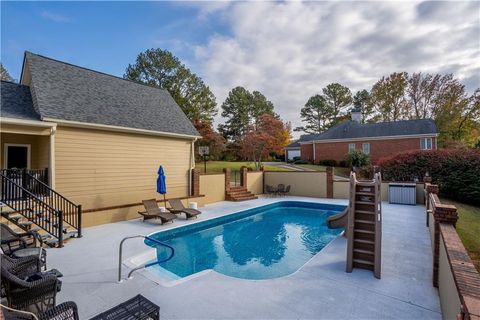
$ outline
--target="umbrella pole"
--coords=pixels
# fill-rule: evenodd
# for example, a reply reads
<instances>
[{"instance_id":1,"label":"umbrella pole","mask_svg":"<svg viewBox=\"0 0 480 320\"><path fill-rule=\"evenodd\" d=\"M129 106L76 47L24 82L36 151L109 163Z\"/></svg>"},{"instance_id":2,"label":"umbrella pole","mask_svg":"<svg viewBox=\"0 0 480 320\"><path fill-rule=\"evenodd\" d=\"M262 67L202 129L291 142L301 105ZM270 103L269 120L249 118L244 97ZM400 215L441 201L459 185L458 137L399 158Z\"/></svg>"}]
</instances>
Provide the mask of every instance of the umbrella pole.
<instances>
[{"instance_id":1,"label":"umbrella pole","mask_svg":"<svg viewBox=\"0 0 480 320\"><path fill-rule=\"evenodd\" d=\"M165 210L167 210L166 201L165 194L163 194L164 200L164 204Z\"/></svg>"}]
</instances>

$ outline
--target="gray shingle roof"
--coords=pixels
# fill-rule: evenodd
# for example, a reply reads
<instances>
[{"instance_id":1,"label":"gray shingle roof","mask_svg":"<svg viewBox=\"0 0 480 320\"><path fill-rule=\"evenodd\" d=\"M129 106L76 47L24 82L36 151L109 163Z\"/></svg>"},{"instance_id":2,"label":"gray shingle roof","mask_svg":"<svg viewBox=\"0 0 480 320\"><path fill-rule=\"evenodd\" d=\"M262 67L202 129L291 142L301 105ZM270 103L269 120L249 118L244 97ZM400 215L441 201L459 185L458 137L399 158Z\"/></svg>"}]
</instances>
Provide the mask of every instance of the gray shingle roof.
<instances>
[{"instance_id":1,"label":"gray shingle roof","mask_svg":"<svg viewBox=\"0 0 480 320\"><path fill-rule=\"evenodd\" d=\"M389 122L372 123L363 124L353 121L346 121L339 124L320 134L313 134L302 136L300 140L302 142L306 142L314 140L347 139L357 138L378 137L392 136L411 135L436 134L438 132L435 124L432 119L420 119L416 120L408 120Z\"/></svg>"},{"instance_id":2,"label":"gray shingle roof","mask_svg":"<svg viewBox=\"0 0 480 320\"><path fill-rule=\"evenodd\" d=\"M297 140L293 142L285 147L285 149L291 149L298 148L298 149L300 148L300 144L299 140Z\"/></svg>"},{"instance_id":3,"label":"gray shingle roof","mask_svg":"<svg viewBox=\"0 0 480 320\"><path fill-rule=\"evenodd\" d=\"M46 118L140 129L181 134L199 136L197 131L167 91L162 89L152 87L110 75L55 60L28 52L25 52L25 62L28 66L31 76L31 84L34 107L38 110L42 118Z\"/></svg>"},{"instance_id":4,"label":"gray shingle roof","mask_svg":"<svg viewBox=\"0 0 480 320\"><path fill-rule=\"evenodd\" d=\"M25 120L40 120L40 116L36 113L33 107L31 94L30 93L30 87L6 81L1 81L1 88L0 86L1 98L0 113L1 117L10 118L20 119Z\"/></svg>"}]
</instances>

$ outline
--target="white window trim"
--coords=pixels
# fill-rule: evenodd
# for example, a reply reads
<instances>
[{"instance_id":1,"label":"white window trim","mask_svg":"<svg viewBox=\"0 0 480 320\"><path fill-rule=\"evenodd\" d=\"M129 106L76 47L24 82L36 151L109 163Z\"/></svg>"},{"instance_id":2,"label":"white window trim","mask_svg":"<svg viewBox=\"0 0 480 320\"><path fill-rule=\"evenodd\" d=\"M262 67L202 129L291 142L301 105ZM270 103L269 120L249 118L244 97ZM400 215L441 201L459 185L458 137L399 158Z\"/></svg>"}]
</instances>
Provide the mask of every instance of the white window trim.
<instances>
[{"instance_id":1,"label":"white window trim","mask_svg":"<svg viewBox=\"0 0 480 320\"><path fill-rule=\"evenodd\" d=\"M423 150L433 150L433 138L429 137L425 137L427 138L421 138L420 141L420 149ZM428 148L428 140L430 140L430 148ZM423 148L422 143L426 144L425 145L425 148Z\"/></svg>"},{"instance_id":2,"label":"white window trim","mask_svg":"<svg viewBox=\"0 0 480 320\"><path fill-rule=\"evenodd\" d=\"M362 152L366 154L370 154L370 143L362 143ZM368 152L365 152L365 146L368 146Z\"/></svg>"},{"instance_id":3,"label":"white window trim","mask_svg":"<svg viewBox=\"0 0 480 320\"><path fill-rule=\"evenodd\" d=\"M356 150L356 144L354 143L349 143L348 146L348 152L351 152ZM353 146L353 149L350 147Z\"/></svg>"},{"instance_id":4,"label":"white window trim","mask_svg":"<svg viewBox=\"0 0 480 320\"><path fill-rule=\"evenodd\" d=\"M21 147L27 147L27 169L31 169L31 144L20 144L8 143L4 143L4 168L7 168L8 162L8 147L12 146Z\"/></svg>"}]
</instances>

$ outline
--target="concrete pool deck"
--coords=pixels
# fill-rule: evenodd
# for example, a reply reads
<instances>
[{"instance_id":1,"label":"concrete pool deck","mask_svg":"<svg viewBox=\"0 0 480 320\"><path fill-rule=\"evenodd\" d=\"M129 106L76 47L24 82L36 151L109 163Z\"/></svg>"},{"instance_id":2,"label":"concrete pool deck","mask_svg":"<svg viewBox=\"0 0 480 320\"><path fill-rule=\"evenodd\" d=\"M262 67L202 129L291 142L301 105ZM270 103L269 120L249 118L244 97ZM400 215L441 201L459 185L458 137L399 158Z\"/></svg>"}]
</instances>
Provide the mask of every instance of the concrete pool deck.
<instances>
[{"instance_id":1,"label":"concrete pool deck","mask_svg":"<svg viewBox=\"0 0 480 320\"><path fill-rule=\"evenodd\" d=\"M212 271L171 287L165 287L152 280L148 270L137 271L132 279L117 284L118 260L118 246L123 237L141 234L147 234L203 220L241 210L283 200L294 200L347 205L347 200L296 197L266 198L238 203L220 202L202 207L203 214L196 220L185 221L183 215L173 223L163 226L139 220L133 220L103 225L84 229L84 238L72 239L63 249L48 249L48 265L58 269L64 274L62 290L57 297L58 303L70 300L77 302L81 319L86 319L110 308L140 293L161 307L161 318L176 319L329 319L337 318L356 319L441 319L441 310L437 289L432 286L432 252L428 230L425 226L425 207L383 204L382 280L376 279L370 271L356 269L351 273L345 273L346 249L346 239L339 236L296 272L286 277L268 280L247 280L232 278ZM134 239L124 245L124 261L147 250L141 239ZM124 279L129 269L125 266L123 274Z\"/></svg>"}]
</instances>

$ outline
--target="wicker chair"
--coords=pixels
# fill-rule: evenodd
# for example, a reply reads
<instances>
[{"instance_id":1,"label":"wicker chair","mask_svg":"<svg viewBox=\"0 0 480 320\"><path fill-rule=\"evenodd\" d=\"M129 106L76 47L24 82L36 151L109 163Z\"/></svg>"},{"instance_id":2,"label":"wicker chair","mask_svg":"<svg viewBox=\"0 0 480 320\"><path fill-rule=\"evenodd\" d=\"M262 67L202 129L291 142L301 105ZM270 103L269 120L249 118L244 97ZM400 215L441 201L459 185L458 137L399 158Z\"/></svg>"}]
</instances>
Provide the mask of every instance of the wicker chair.
<instances>
[{"instance_id":1,"label":"wicker chair","mask_svg":"<svg viewBox=\"0 0 480 320\"><path fill-rule=\"evenodd\" d=\"M1 273L2 287L4 287L7 300L8 307L24 311L28 311L33 313L38 314L55 306L56 296L60 282L55 275L45 273L39 280L27 281L26 279L33 274L39 272L38 261L36 257L29 257L14 259L1 254Z\"/></svg>"},{"instance_id":2,"label":"wicker chair","mask_svg":"<svg viewBox=\"0 0 480 320\"><path fill-rule=\"evenodd\" d=\"M71 301L67 301L53 308L46 311L39 315L39 320L79 320L77 305Z\"/></svg>"},{"instance_id":3,"label":"wicker chair","mask_svg":"<svg viewBox=\"0 0 480 320\"><path fill-rule=\"evenodd\" d=\"M23 233L18 233L14 231L4 223L0 223L0 233L1 243L0 245L3 253L9 256L20 257L31 256L37 255L39 258L42 266L46 269L46 250L42 248L43 240L37 232L31 231Z\"/></svg>"}]
</instances>

